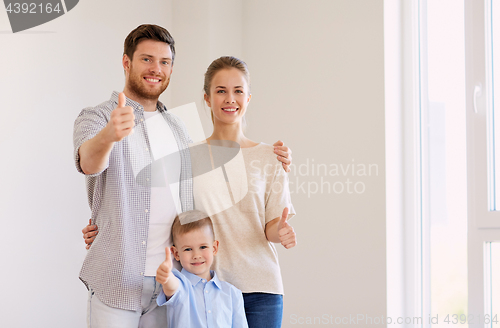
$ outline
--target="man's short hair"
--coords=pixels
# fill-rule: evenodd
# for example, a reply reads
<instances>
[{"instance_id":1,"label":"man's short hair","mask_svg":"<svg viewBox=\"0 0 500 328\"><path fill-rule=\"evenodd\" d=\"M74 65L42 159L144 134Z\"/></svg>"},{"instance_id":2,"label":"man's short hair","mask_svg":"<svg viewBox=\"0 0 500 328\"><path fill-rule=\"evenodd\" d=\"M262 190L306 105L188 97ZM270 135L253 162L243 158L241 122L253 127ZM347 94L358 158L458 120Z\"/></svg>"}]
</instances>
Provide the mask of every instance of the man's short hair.
<instances>
[{"instance_id":1,"label":"man's short hair","mask_svg":"<svg viewBox=\"0 0 500 328\"><path fill-rule=\"evenodd\" d=\"M184 212L178 215L174 220L171 231L172 235L172 240L175 246L175 241L176 237L184 234L194 230L200 229L207 226L211 229L212 235L215 241L215 236L212 222L209 216L205 213L201 211L197 210L192 210L190 211Z\"/></svg>"},{"instance_id":2,"label":"man's short hair","mask_svg":"<svg viewBox=\"0 0 500 328\"><path fill-rule=\"evenodd\" d=\"M175 56L175 42L173 38L169 32L164 28L157 25L148 24L144 24L139 26L135 29L129 33L125 40L124 45L124 52L132 61L133 56L138 44L142 41L147 39L157 41L163 42L167 43L170 47L172 54L172 63Z\"/></svg>"}]
</instances>

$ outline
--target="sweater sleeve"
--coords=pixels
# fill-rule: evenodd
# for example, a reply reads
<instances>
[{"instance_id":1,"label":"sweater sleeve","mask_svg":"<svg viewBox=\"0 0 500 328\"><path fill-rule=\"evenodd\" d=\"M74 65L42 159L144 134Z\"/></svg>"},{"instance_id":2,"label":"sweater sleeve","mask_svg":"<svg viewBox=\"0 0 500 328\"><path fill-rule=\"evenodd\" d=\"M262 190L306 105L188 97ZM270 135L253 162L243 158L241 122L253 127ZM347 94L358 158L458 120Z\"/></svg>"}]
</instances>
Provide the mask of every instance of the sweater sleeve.
<instances>
[{"instance_id":1,"label":"sweater sleeve","mask_svg":"<svg viewBox=\"0 0 500 328\"><path fill-rule=\"evenodd\" d=\"M281 217L284 208L288 207L289 210L288 219L292 218L296 214L292 204L290 195L288 175L283 169L281 163L276 163L273 177L270 183L268 184L266 192L265 215L265 223L267 223L278 217Z\"/></svg>"}]
</instances>

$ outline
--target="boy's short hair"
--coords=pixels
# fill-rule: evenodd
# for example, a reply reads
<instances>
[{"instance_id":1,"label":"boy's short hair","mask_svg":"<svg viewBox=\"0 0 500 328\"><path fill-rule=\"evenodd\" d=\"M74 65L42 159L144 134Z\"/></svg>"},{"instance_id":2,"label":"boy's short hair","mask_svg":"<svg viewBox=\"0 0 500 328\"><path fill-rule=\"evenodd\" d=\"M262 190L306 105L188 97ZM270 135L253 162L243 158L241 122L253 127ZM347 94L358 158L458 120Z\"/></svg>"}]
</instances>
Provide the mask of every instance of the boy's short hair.
<instances>
[{"instance_id":1,"label":"boy's short hair","mask_svg":"<svg viewBox=\"0 0 500 328\"><path fill-rule=\"evenodd\" d=\"M191 211L184 212L178 215L174 220L171 231L172 235L172 240L175 246L175 240L176 236L182 235L188 232L208 226L212 233L213 237L215 241L215 236L212 222L209 216L205 213L201 211L197 210L189 210Z\"/></svg>"}]
</instances>

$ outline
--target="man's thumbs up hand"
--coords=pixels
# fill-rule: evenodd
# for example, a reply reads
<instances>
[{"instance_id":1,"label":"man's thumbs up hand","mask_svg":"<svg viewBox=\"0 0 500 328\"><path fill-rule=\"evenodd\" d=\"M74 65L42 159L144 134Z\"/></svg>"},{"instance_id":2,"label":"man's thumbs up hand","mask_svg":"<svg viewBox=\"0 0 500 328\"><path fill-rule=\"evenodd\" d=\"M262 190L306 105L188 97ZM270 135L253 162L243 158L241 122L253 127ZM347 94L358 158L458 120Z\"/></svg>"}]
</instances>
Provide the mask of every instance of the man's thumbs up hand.
<instances>
[{"instance_id":1,"label":"man's thumbs up hand","mask_svg":"<svg viewBox=\"0 0 500 328\"><path fill-rule=\"evenodd\" d=\"M106 127L107 131L107 136L111 142L115 142L120 141L125 137L133 133L133 129L135 125L135 117L134 112L132 107L126 105L126 98L123 92L119 94L118 101L118 105L111 113L110 119Z\"/></svg>"},{"instance_id":2,"label":"man's thumbs up hand","mask_svg":"<svg viewBox=\"0 0 500 328\"><path fill-rule=\"evenodd\" d=\"M118 104L117 108L121 108L125 107L126 103L126 98L124 93L122 92L121 92L118 97Z\"/></svg>"},{"instance_id":3,"label":"man's thumbs up hand","mask_svg":"<svg viewBox=\"0 0 500 328\"><path fill-rule=\"evenodd\" d=\"M288 249L294 247L297 243L296 239L296 235L292 226L287 222L288 214L289 210L286 206L283 211L282 215L278 224L278 233L280 241L283 246Z\"/></svg>"}]
</instances>

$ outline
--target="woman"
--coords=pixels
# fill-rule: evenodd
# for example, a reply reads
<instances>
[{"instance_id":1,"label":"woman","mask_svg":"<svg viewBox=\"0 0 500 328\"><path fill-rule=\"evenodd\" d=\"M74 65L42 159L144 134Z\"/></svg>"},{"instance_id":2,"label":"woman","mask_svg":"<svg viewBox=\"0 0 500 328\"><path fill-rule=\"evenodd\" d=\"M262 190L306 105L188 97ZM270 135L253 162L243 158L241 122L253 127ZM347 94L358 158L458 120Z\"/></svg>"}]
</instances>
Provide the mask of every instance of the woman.
<instances>
[{"instance_id":1,"label":"woman","mask_svg":"<svg viewBox=\"0 0 500 328\"><path fill-rule=\"evenodd\" d=\"M287 249L296 245L294 229L284 220L280 220L284 208L288 207L291 211L284 210L284 219L295 214L290 202L287 177L274 155L272 146L253 141L246 137L243 130L244 117L251 98L249 73L245 62L233 57L222 57L212 62L205 75L204 96L206 103L211 109L214 132L207 140L208 145L227 140L239 144L245 165L248 191L237 204L224 211L211 216L214 223L215 233L220 242L219 251L214 268L220 278L227 281L242 290L249 327L280 327L282 316L282 300L283 288L278 261L273 243L282 243ZM203 205L208 203L213 209L213 203L219 199L220 192L208 190L208 185L204 184L202 188L207 187L198 198L195 191L195 204ZM195 179L194 186L195 190L199 188Z\"/></svg>"},{"instance_id":2,"label":"woman","mask_svg":"<svg viewBox=\"0 0 500 328\"><path fill-rule=\"evenodd\" d=\"M288 179L280 163L276 159L273 146L255 142L246 137L243 130L245 113L251 98L249 73L245 63L234 57L221 57L212 62L205 75L204 90L204 99L211 109L214 131L204 144L194 146L198 149L205 147L206 151L193 151L193 171L209 162L212 166L210 172L216 172L217 166L224 167L223 183L197 179L198 174L194 174L194 191L196 208L208 213L212 218L216 237L220 242L219 252L213 267L220 278L232 284L243 292L246 316L250 328L281 327L283 307L283 287L276 249L273 243L281 243L286 249L295 246L296 238L293 229L286 220L295 214L290 198L288 187ZM224 149L230 149L234 152L235 144L237 149L233 166L229 163ZM200 160L199 153L208 154Z\"/></svg>"}]
</instances>

